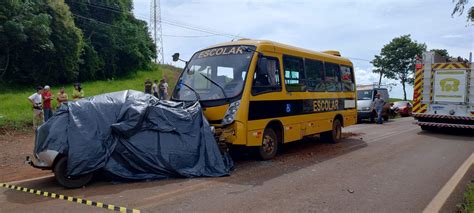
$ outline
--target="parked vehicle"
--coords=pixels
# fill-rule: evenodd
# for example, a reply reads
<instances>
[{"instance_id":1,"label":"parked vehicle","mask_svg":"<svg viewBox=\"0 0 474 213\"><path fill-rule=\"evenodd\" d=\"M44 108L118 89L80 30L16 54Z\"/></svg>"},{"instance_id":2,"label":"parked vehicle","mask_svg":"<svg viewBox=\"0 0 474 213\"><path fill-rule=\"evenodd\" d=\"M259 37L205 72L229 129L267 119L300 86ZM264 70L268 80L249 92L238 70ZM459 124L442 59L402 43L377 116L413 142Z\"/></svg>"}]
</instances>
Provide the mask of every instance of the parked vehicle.
<instances>
[{"instance_id":1,"label":"parked vehicle","mask_svg":"<svg viewBox=\"0 0 474 213\"><path fill-rule=\"evenodd\" d=\"M398 114L403 117L412 116L412 111L413 107L411 103L408 101L398 101L393 103L392 110Z\"/></svg>"},{"instance_id":2,"label":"parked vehicle","mask_svg":"<svg viewBox=\"0 0 474 213\"><path fill-rule=\"evenodd\" d=\"M381 99L383 99L386 103L382 111L382 116L385 121L389 120L390 109L388 88L377 87L379 85L357 85L357 95L358 99L357 102L358 118L358 122L364 119L370 119L371 122L375 122L377 115L375 111L372 107L373 102L375 99L375 95L379 93L381 94Z\"/></svg>"},{"instance_id":3,"label":"parked vehicle","mask_svg":"<svg viewBox=\"0 0 474 213\"><path fill-rule=\"evenodd\" d=\"M416 65L414 91L414 106L413 110L415 119L417 119L416 124L420 125L422 130L431 130L439 128L474 129L474 63L465 61L449 62L432 52L425 52Z\"/></svg>"}]
</instances>

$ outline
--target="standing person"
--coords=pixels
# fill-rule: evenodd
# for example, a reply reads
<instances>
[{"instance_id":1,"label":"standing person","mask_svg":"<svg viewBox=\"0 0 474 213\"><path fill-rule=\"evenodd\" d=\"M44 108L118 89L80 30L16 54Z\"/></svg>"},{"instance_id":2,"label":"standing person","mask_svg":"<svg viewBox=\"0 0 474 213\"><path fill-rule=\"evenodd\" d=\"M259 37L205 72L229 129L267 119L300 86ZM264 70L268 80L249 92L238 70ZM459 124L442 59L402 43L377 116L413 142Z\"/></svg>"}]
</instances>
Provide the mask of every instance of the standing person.
<instances>
[{"instance_id":1,"label":"standing person","mask_svg":"<svg viewBox=\"0 0 474 213\"><path fill-rule=\"evenodd\" d=\"M50 90L50 86L46 85L43 90L42 94L41 94L43 101L43 108L44 118L44 122L47 122L52 116L53 115L51 107L51 103L52 95Z\"/></svg>"},{"instance_id":2,"label":"standing person","mask_svg":"<svg viewBox=\"0 0 474 213\"><path fill-rule=\"evenodd\" d=\"M152 91L154 96L158 98L159 91L158 86L158 80L154 80L154 82L152 86Z\"/></svg>"},{"instance_id":3,"label":"standing person","mask_svg":"<svg viewBox=\"0 0 474 213\"><path fill-rule=\"evenodd\" d=\"M147 79L144 84L145 86L145 93L148 94L152 94L152 83L150 79Z\"/></svg>"},{"instance_id":4,"label":"standing person","mask_svg":"<svg viewBox=\"0 0 474 213\"><path fill-rule=\"evenodd\" d=\"M168 97L168 88L167 77L165 76L164 80L163 78L164 93L164 99L167 99Z\"/></svg>"},{"instance_id":5,"label":"standing person","mask_svg":"<svg viewBox=\"0 0 474 213\"><path fill-rule=\"evenodd\" d=\"M382 114L383 106L385 105L385 101L379 97L381 96L380 93L378 93L374 96L376 97L374 101L373 100L373 104L372 108L375 109L375 110L377 114L377 124L383 124Z\"/></svg>"},{"instance_id":6,"label":"standing person","mask_svg":"<svg viewBox=\"0 0 474 213\"><path fill-rule=\"evenodd\" d=\"M160 80L159 87L159 99L163 99L162 100L166 99L165 88L166 90L164 83L166 82L163 80L164 79Z\"/></svg>"},{"instance_id":7,"label":"standing person","mask_svg":"<svg viewBox=\"0 0 474 213\"><path fill-rule=\"evenodd\" d=\"M56 97L57 103L57 108L59 108L60 107L62 103L67 103L68 99L68 96L66 92L65 93L65 88L63 87L61 87L57 95L57 99Z\"/></svg>"},{"instance_id":8,"label":"standing person","mask_svg":"<svg viewBox=\"0 0 474 213\"><path fill-rule=\"evenodd\" d=\"M42 102L42 96L43 88L40 86L39 85L36 89L36 93L35 93L28 97L28 99L32 105L33 109L33 129L35 129L35 131L37 127L42 124L43 119Z\"/></svg>"},{"instance_id":9,"label":"standing person","mask_svg":"<svg viewBox=\"0 0 474 213\"><path fill-rule=\"evenodd\" d=\"M74 89L72 94L73 100L76 100L81 99L85 97L84 94L84 90L82 88L80 83L75 83L74 85Z\"/></svg>"}]
</instances>

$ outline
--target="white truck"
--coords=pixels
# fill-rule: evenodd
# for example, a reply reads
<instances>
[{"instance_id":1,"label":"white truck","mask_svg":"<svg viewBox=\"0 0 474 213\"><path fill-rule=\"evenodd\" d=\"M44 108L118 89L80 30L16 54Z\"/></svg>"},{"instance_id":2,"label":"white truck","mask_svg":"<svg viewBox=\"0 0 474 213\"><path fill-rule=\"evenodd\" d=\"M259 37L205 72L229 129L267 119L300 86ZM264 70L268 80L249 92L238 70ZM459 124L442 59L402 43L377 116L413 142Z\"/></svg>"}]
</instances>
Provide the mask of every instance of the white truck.
<instances>
[{"instance_id":1,"label":"white truck","mask_svg":"<svg viewBox=\"0 0 474 213\"><path fill-rule=\"evenodd\" d=\"M473 63L464 61L460 62L446 62L446 59L440 57L433 52L425 52L416 65L414 91L413 113L418 125L424 130L432 130L440 128L474 129L474 80Z\"/></svg>"}]
</instances>

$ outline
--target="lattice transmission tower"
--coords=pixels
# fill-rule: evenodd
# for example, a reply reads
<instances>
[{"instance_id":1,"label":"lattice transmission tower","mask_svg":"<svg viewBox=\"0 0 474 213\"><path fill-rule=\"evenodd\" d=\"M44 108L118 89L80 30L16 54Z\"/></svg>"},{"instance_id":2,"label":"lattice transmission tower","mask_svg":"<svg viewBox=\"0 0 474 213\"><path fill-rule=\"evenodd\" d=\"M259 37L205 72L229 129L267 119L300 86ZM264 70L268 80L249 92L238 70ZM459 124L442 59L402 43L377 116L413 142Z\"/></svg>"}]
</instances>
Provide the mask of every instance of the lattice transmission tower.
<instances>
[{"instance_id":1,"label":"lattice transmission tower","mask_svg":"<svg viewBox=\"0 0 474 213\"><path fill-rule=\"evenodd\" d=\"M149 0L151 1L150 14L150 21L149 23L151 32L156 45L156 52L157 54L154 62L162 64L164 63L164 58L163 43L162 34L161 15L160 0Z\"/></svg>"}]
</instances>

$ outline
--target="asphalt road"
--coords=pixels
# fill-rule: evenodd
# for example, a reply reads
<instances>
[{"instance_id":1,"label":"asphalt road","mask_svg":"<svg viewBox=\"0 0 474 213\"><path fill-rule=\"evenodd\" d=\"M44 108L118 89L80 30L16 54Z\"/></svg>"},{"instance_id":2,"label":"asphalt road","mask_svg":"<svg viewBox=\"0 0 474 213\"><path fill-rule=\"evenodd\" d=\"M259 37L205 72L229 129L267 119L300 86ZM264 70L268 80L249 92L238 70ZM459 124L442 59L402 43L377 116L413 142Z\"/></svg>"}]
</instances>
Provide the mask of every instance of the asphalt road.
<instances>
[{"instance_id":1,"label":"asphalt road","mask_svg":"<svg viewBox=\"0 0 474 213\"><path fill-rule=\"evenodd\" d=\"M256 160L250 156L241 156L236 159L236 169L230 177L214 178L179 179L161 181L119 184L114 184L103 181L96 181L83 189L65 190L55 184L53 177L16 184L26 187L52 192L75 196L96 201L153 212L335 212L421 212L443 186L474 150L474 135L435 133L421 131L419 127L412 124L413 118L403 118L380 125L370 124L360 124L343 129L348 137L338 144L324 144L315 139L309 139L286 146L276 159L264 162ZM106 211L98 208L0 188L0 212L87 212Z\"/></svg>"}]
</instances>

